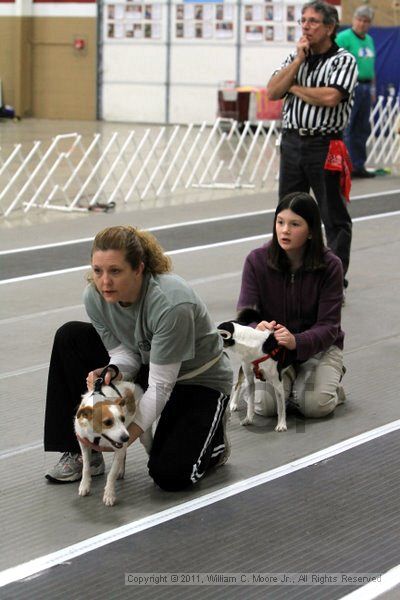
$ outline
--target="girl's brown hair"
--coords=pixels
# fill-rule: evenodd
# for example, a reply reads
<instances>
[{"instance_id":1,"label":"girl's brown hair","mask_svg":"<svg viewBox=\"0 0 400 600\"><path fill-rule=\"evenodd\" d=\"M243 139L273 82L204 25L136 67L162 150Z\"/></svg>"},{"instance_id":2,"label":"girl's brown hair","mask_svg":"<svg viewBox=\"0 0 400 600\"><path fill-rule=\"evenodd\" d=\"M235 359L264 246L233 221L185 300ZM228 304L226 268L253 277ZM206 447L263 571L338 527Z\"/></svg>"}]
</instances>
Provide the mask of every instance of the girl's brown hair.
<instances>
[{"instance_id":1,"label":"girl's brown hair","mask_svg":"<svg viewBox=\"0 0 400 600\"><path fill-rule=\"evenodd\" d=\"M96 251L118 250L123 252L126 260L134 270L138 269L142 261L145 266L145 270L154 275L156 274L169 273L172 269L172 264L170 258L164 254L164 251L156 238L150 233L131 226L124 226L114 226L105 228L96 235L92 246L91 255L91 259Z\"/></svg>"},{"instance_id":2,"label":"girl's brown hair","mask_svg":"<svg viewBox=\"0 0 400 600\"><path fill-rule=\"evenodd\" d=\"M303 268L306 270L314 270L327 268L324 258L325 248L322 235L321 218L319 208L317 203L311 195L305 192L293 192L285 196L278 205L275 212L272 241L268 249L268 261L271 267L279 270L286 271L290 271L290 262L285 251L279 246L276 230L276 223L279 215L284 209L289 209L301 217L306 221L309 228L310 238L306 241L303 259Z\"/></svg>"}]
</instances>

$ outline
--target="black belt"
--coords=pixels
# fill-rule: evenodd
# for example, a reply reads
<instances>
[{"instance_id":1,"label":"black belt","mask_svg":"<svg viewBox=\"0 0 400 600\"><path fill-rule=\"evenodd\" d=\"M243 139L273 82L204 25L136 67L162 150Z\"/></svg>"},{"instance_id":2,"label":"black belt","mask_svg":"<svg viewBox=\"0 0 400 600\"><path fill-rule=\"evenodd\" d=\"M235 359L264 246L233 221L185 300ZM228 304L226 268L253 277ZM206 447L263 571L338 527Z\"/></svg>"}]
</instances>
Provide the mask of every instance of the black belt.
<instances>
[{"instance_id":1,"label":"black belt","mask_svg":"<svg viewBox=\"0 0 400 600\"><path fill-rule=\"evenodd\" d=\"M284 129L283 132L285 134L291 134L302 137L327 137L333 139L342 139L343 134L344 133L340 131L336 132L326 132L315 129L297 128L299 129Z\"/></svg>"},{"instance_id":2,"label":"black belt","mask_svg":"<svg viewBox=\"0 0 400 600\"><path fill-rule=\"evenodd\" d=\"M370 84L374 81L370 79L366 80L362 80L358 79L358 83L365 84Z\"/></svg>"}]
</instances>

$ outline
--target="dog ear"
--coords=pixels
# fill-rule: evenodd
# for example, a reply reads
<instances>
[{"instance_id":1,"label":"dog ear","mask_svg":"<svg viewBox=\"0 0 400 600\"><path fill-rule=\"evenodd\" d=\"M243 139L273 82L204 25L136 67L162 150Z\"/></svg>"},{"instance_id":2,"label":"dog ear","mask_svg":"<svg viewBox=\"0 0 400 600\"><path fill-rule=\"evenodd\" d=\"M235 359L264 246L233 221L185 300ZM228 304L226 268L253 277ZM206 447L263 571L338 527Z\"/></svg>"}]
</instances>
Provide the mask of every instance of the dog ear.
<instances>
[{"instance_id":1,"label":"dog ear","mask_svg":"<svg viewBox=\"0 0 400 600\"><path fill-rule=\"evenodd\" d=\"M80 407L79 409L76 416L78 419L83 418L87 419L88 420L92 420L93 418L93 408L90 406Z\"/></svg>"},{"instance_id":2,"label":"dog ear","mask_svg":"<svg viewBox=\"0 0 400 600\"><path fill-rule=\"evenodd\" d=\"M259 323L262 319L261 315L256 309L252 308L243 308L238 312L237 317L237 322L242 325L248 325L251 323L255 322Z\"/></svg>"},{"instance_id":3,"label":"dog ear","mask_svg":"<svg viewBox=\"0 0 400 600\"><path fill-rule=\"evenodd\" d=\"M218 325L217 328L221 336L224 337L223 334L224 333L228 332L232 336L234 332L234 326L232 321L227 321L229 322L224 322Z\"/></svg>"},{"instance_id":4,"label":"dog ear","mask_svg":"<svg viewBox=\"0 0 400 600\"><path fill-rule=\"evenodd\" d=\"M229 322L224 322L217 326L217 329L224 342L224 346L231 346L235 344L233 337L235 329L234 330L234 325L232 321L227 321Z\"/></svg>"},{"instance_id":5,"label":"dog ear","mask_svg":"<svg viewBox=\"0 0 400 600\"><path fill-rule=\"evenodd\" d=\"M128 389L126 389L122 398L118 400L118 403L121 407L126 406L128 413L134 414L133 413L135 412L136 408L136 402L134 394L132 390Z\"/></svg>"}]
</instances>

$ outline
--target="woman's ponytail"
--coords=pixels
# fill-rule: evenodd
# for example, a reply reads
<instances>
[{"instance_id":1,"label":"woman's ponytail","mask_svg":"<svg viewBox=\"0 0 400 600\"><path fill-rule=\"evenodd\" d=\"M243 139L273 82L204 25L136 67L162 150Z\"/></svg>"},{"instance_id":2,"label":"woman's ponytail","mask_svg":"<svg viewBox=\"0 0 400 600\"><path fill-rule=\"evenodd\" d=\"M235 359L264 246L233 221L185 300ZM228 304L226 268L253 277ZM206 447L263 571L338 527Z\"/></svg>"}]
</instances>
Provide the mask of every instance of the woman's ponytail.
<instances>
[{"instance_id":1,"label":"woman's ponytail","mask_svg":"<svg viewBox=\"0 0 400 600\"><path fill-rule=\"evenodd\" d=\"M136 270L143 261L146 270L153 274L160 274L172 271L172 264L170 258L166 256L163 249L156 238L152 234L147 231L138 229L132 226L114 226L106 228L98 233L95 238L93 243L91 257L95 251L105 251L112 250L121 251L124 255L127 262L131 265L132 269Z\"/></svg>"},{"instance_id":2,"label":"woman's ponytail","mask_svg":"<svg viewBox=\"0 0 400 600\"><path fill-rule=\"evenodd\" d=\"M166 256L161 246L156 238L150 233L144 230L136 230L136 234L139 239L141 246L142 246L144 255L143 260L146 269L153 274L160 274L170 272L172 269L172 263L170 258Z\"/></svg>"}]
</instances>

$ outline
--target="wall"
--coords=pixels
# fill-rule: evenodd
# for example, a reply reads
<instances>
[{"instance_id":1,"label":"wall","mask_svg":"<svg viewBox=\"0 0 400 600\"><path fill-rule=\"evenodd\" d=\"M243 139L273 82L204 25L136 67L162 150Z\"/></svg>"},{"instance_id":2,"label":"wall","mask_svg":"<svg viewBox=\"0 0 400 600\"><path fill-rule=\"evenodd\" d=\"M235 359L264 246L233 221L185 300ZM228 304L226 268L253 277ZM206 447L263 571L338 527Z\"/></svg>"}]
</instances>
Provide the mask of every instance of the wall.
<instances>
[{"instance_id":1,"label":"wall","mask_svg":"<svg viewBox=\"0 0 400 600\"><path fill-rule=\"evenodd\" d=\"M1 43L0 64L0 77L2 81L3 103L9 104L18 108L18 113L25 114L26 107L25 103L30 104L30 53L28 49L26 40L29 39L30 31L30 18L18 18L8 15L6 16L0 16L0 35ZM4 10L4 5L0 5L0 9ZM15 6L11 4L12 10Z\"/></svg>"},{"instance_id":2,"label":"wall","mask_svg":"<svg viewBox=\"0 0 400 600\"><path fill-rule=\"evenodd\" d=\"M107 120L129 120L143 122L197 123L214 121L217 107L217 89L228 80L244 85L264 86L273 72L283 61L302 32L296 23L305 0L247 0L201 3L179 0L134 0L135 6L125 0L105 0L102 28L103 36L104 76L102 86L103 118ZM375 25L394 24L397 13L393 8L391 0L375 0L371 3L376 9ZM355 7L361 5L363 0L330 0L337 6L342 23L349 22Z\"/></svg>"},{"instance_id":3,"label":"wall","mask_svg":"<svg viewBox=\"0 0 400 600\"><path fill-rule=\"evenodd\" d=\"M342 9L343 13L342 20L342 24L351 24L353 13L356 8L365 4L372 7L375 12L374 25L381 27L396 26L400 25L400 2L395 0L372 0L369 2L364 2L361 0L342 0Z\"/></svg>"},{"instance_id":4,"label":"wall","mask_svg":"<svg viewBox=\"0 0 400 600\"><path fill-rule=\"evenodd\" d=\"M97 81L97 14L96 5L92 2L71 3L59 2L38 2L33 3L29 0L19 0L15 2L0 2L0 38L2 42L2 51L0 57L0 75L3 85L3 103L13 106L18 115L42 118L96 119ZM85 39L85 50L74 50L74 38Z\"/></svg>"},{"instance_id":5,"label":"wall","mask_svg":"<svg viewBox=\"0 0 400 600\"><path fill-rule=\"evenodd\" d=\"M31 44L32 52L32 114L39 118L62 119L96 119L96 23L95 19L74 17L63 18L51 17L40 17L33 20ZM82 51L74 48L74 39L84 40L85 47Z\"/></svg>"},{"instance_id":6,"label":"wall","mask_svg":"<svg viewBox=\"0 0 400 600\"><path fill-rule=\"evenodd\" d=\"M172 0L104 0L100 47L103 59L101 64L102 76L99 86L101 117L106 120L148 122L213 122L216 112L217 90L227 79L241 84L263 86L291 49L300 32L296 23L303 0L283 0L269 3L262 0L245 0L203 3L195 3ZM6 2L0 0L0 38L3 44L0 59L0 77L3 83L3 101L15 107L18 114L43 118L96 119L97 81L97 7L94 1L78 1L74 3L21 0ZM399 13L391 0L373 0L370 4L377 10L374 25L396 25ZM361 0L343 0L341 23L349 23L355 7L362 4ZM76 37L85 39L85 50L74 50L73 43ZM341 0L331 0L336 6Z\"/></svg>"},{"instance_id":7,"label":"wall","mask_svg":"<svg viewBox=\"0 0 400 600\"><path fill-rule=\"evenodd\" d=\"M228 80L243 85L264 86L273 72L280 64L294 45L294 36L301 32L296 22L301 13L302 0L277 0L269 2L258 0L195 3L182 0L135 0L134 5L124 0L106 0L103 13L102 34L103 74L102 91L103 118L107 120L132 120L142 122L202 123L215 121L217 106L217 91Z\"/></svg>"}]
</instances>

